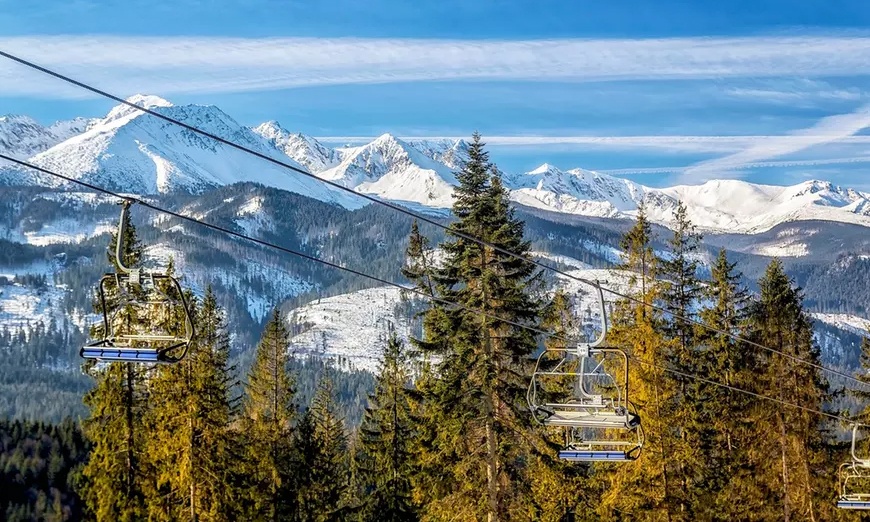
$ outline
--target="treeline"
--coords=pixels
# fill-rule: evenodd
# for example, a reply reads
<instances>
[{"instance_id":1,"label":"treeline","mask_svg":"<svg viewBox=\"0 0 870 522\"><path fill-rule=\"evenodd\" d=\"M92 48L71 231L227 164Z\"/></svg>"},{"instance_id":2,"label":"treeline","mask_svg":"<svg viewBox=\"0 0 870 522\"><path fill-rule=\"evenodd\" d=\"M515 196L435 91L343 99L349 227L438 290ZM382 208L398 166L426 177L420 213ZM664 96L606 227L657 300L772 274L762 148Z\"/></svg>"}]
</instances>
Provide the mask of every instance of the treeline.
<instances>
[{"instance_id":1,"label":"treeline","mask_svg":"<svg viewBox=\"0 0 870 522\"><path fill-rule=\"evenodd\" d=\"M0 512L4 521L11 522L22 522L36 520L51 522L61 522L67 520L81 520L83 516L83 506L76 490L78 478L88 453L88 444L76 423L68 419L57 425L17 420L0 420Z\"/></svg>"}]
</instances>

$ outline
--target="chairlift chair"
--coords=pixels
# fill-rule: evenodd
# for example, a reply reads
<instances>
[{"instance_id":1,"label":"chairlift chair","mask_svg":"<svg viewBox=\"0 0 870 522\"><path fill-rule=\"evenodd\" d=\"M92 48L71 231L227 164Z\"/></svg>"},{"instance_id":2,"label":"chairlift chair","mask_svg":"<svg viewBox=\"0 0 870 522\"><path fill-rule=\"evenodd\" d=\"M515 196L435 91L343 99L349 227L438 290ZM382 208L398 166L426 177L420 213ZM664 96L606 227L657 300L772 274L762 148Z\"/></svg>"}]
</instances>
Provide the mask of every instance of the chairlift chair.
<instances>
[{"instance_id":1,"label":"chairlift chair","mask_svg":"<svg viewBox=\"0 0 870 522\"><path fill-rule=\"evenodd\" d=\"M560 349L546 348L538 357L527 396L527 400L535 420L544 425L565 428L567 445L559 453L560 458L571 461L631 461L637 458L643 445L643 437L639 416L632 410L628 394L628 356L623 350L603 346L607 331L606 310L602 287L595 284L601 306L601 331L597 339L590 343L580 343L575 348ZM574 382L574 393L567 401L549 402L544 383L557 379L569 379ZM621 379L616 379L607 368L615 364L622 368ZM551 368L545 368L545 362L555 353L558 362Z\"/></svg>"},{"instance_id":2,"label":"chairlift chair","mask_svg":"<svg viewBox=\"0 0 870 522\"><path fill-rule=\"evenodd\" d=\"M837 502L837 507L841 509L856 510L870 510L870 473L870 459L862 459L858 457L856 447L859 424L855 423L853 427L852 434L851 454L852 460L841 465L838 472L840 484L840 495ZM858 488L854 486L858 482Z\"/></svg>"},{"instance_id":3,"label":"chairlift chair","mask_svg":"<svg viewBox=\"0 0 870 522\"><path fill-rule=\"evenodd\" d=\"M195 333L191 313L182 288L177 279L165 273L126 267L123 261L123 246L126 218L132 201L126 199L122 204L122 208L115 251L117 271L103 276L100 281L98 293L103 316L101 339L86 345L80 351L80 357L108 361L159 363L177 363L184 358ZM117 302L110 311L106 295L114 290Z\"/></svg>"}]
</instances>

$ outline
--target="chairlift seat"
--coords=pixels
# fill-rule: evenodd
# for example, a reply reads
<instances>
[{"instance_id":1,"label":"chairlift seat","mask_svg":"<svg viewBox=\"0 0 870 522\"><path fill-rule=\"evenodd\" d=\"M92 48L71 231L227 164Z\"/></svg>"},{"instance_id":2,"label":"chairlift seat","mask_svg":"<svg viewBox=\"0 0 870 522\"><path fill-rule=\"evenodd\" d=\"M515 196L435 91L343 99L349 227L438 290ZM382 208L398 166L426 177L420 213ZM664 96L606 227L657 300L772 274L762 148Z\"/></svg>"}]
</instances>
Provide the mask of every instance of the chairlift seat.
<instances>
[{"instance_id":1,"label":"chairlift seat","mask_svg":"<svg viewBox=\"0 0 870 522\"><path fill-rule=\"evenodd\" d=\"M866 495L846 495L837 500L837 508L841 509L860 510L870 510L870 498Z\"/></svg>"},{"instance_id":2,"label":"chairlift seat","mask_svg":"<svg viewBox=\"0 0 870 522\"><path fill-rule=\"evenodd\" d=\"M146 271L124 266L122 253L126 217L131 201L124 201L117 234L116 257L117 272L104 275L99 284L99 297L102 310L102 338L81 348L80 353L81 358L110 361L159 363L177 363L184 358L195 334L191 312L184 295L184 291L177 279L166 273ZM109 308L107 294L114 295L113 312ZM115 287L109 288L111 282Z\"/></svg>"},{"instance_id":3,"label":"chairlift seat","mask_svg":"<svg viewBox=\"0 0 870 522\"><path fill-rule=\"evenodd\" d=\"M110 346L98 347L89 345L84 347L81 351L81 356L86 359L94 359L108 361L133 362L172 362L164 359L157 350L151 349L138 349L118 348Z\"/></svg>"},{"instance_id":4,"label":"chairlift seat","mask_svg":"<svg viewBox=\"0 0 870 522\"><path fill-rule=\"evenodd\" d=\"M563 450L558 453L558 457L563 460L574 462L589 462L612 461L623 461L634 460L625 452L620 451L582 450Z\"/></svg>"},{"instance_id":5,"label":"chairlift seat","mask_svg":"<svg viewBox=\"0 0 870 522\"><path fill-rule=\"evenodd\" d=\"M621 415L617 414L614 410L604 411L591 411L588 409L557 409L551 406L552 415L551 415L541 421L547 426L572 427L606 428L623 429L631 429L637 426L636 416L627 414Z\"/></svg>"}]
</instances>

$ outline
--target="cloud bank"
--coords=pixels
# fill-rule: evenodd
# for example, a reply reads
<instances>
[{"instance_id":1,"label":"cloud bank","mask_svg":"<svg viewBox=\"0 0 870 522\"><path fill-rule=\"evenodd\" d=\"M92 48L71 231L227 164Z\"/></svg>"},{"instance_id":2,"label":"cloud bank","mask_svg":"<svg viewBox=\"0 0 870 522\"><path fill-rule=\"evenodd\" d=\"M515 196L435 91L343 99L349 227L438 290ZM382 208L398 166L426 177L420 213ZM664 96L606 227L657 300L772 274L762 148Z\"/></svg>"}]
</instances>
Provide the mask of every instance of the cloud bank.
<instances>
[{"instance_id":1,"label":"cloud bank","mask_svg":"<svg viewBox=\"0 0 870 522\"><path fill-rule=\"evenodd\" d=\"M451 80L602 81L797 76L870 75L870 37L818 36L771 37L630 39L476 40L273 38L77 36L25 36L0 38L0 48L122 93L143 92L179 93L259 91L318 85ZM10 62L0 61L0 95L24 95L48 97L75 97L86 95Z\"/></svg>"}]
</instances>

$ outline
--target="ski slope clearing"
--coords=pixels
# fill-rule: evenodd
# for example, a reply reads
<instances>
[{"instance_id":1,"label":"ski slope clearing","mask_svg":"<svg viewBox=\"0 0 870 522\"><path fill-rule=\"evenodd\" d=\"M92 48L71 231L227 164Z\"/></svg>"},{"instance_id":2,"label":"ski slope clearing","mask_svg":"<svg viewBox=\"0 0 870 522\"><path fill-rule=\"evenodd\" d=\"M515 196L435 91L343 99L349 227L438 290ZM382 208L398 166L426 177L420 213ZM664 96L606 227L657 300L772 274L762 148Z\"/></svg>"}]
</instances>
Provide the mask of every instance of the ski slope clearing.
<instances>
[{"instance_id":1,"label":"ski slope clearing","mask_svg":"<svg viewBox=\"0 0 870 522\"><path fill-rule=\"evenodd\" d=\"M391 329L405 342L409 338L411 319L396 309L402 300L399 289L394 287L378 287L317 300L288 312L287 319L296 333L291 340L293 350L300 354L313 354L326 358L345 358L358 368L377 372L382 350Z\"/></svg>"},{"instance_id":2,"label":"ski slope clearing","mask_svg":"<svg viewBox=\"0 0 870 522\"><path fill-rule=\"evenodd\" d=\"M812 313L811 316L815 319L826 323L840 329L864 336L870 336L870 319L848 314L838 314Z\"/></svg>"}]
</instances>

